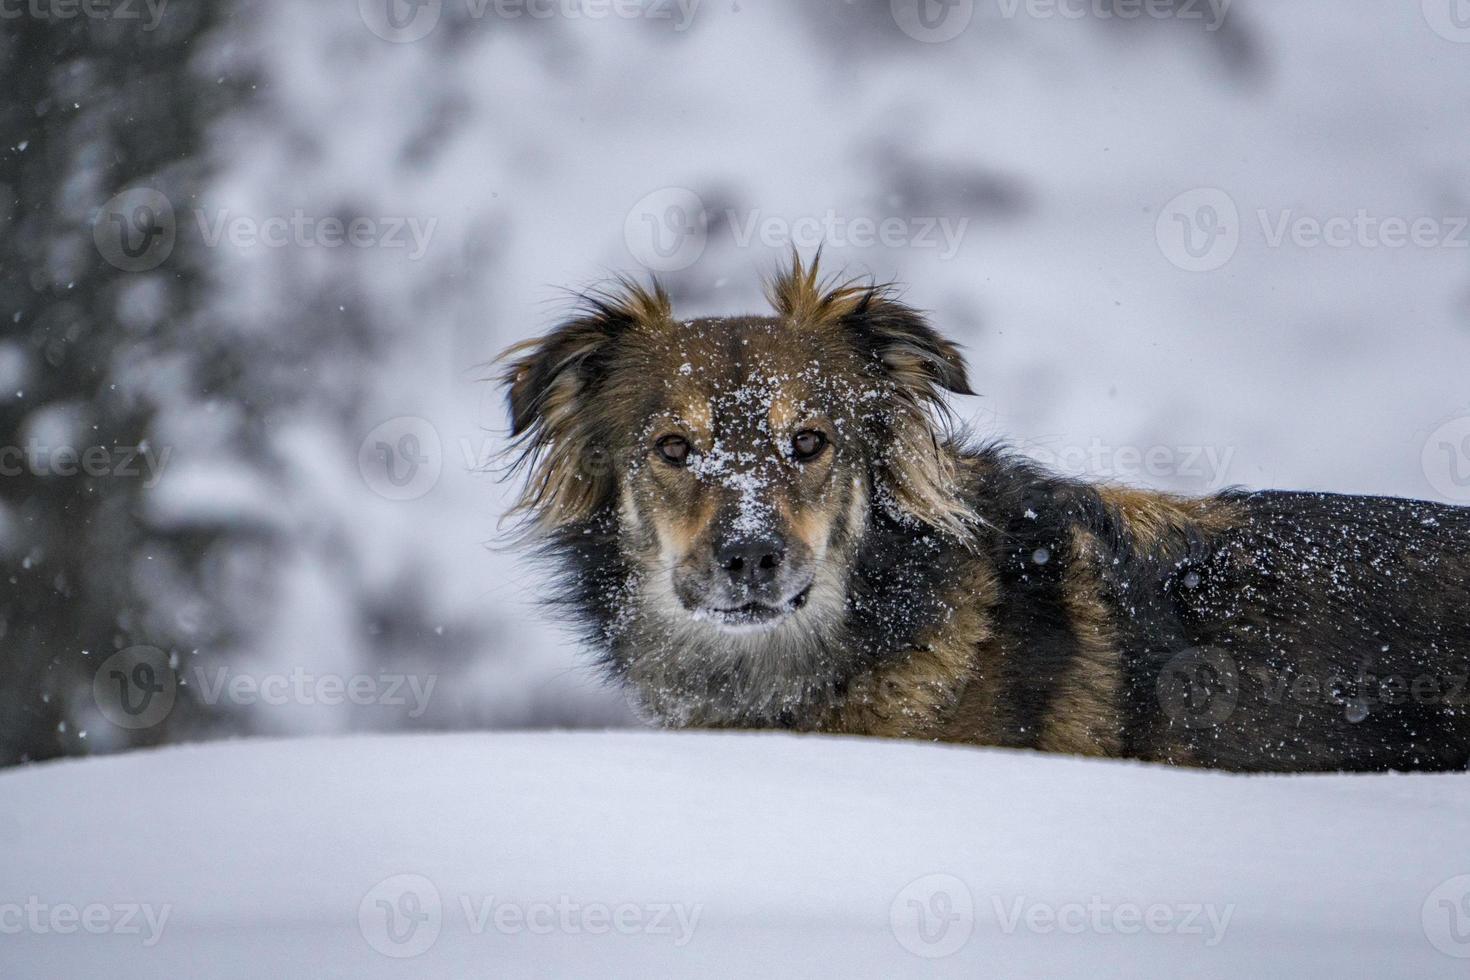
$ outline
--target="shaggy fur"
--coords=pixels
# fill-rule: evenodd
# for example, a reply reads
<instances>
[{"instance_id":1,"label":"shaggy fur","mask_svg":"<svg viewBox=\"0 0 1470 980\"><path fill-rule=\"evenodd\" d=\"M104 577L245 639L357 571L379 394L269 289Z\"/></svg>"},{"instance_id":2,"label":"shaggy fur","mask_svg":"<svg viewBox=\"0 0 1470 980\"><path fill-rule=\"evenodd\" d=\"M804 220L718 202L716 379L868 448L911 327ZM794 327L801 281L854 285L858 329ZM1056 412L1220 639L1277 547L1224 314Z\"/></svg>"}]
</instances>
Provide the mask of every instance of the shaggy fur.
<instances>
[{"instance_id":1,"label":"shaggy fur","mask_svg":"<svg viewBox=\"0 0 1470 980\"><path fill-rule=\"evenodd\" d=\"M887 286L822 280L799 261L770 287L775 316L676 321L665 292L621 281L548 335L513 347L504 375L519 467L529 474L517 510L563 576L559 601L581 622L607 668L655 721L672 726L774 728L943 740L1246 770L1465 770L1470 756L1470 511L1421 501L1237 490L1198 500L1058 478L995 445L968 445L947 426L944 393L970 394L962 355Z\"/></svg>"}]
</instances>

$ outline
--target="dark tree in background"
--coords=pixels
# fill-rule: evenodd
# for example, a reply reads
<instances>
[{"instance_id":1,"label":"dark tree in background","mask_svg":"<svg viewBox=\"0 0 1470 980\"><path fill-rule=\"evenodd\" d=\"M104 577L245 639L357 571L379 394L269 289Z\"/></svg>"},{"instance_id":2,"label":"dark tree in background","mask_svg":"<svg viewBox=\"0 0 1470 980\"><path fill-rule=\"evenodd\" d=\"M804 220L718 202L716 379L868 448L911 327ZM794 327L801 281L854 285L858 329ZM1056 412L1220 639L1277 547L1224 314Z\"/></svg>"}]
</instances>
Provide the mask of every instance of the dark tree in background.
<instances>
[{"instance_id":1,"label":"dark tree in background","mask_svg":"<svg viewBox=\"0 0 1470 980\"><path fill-rule=\"evenodd\" d=\"M175 660L239 627L238 618L218 602L222 580L217 545L226 538L250 543L252 529L228 524L161 525L150 518L148 471L131 453L148 443L160 404L151 380L166 372L194 400L228 395L236 373L229 350L214 348L203 325L202 276L193 244L182 233L164 261L152 269L107 260L105 228L94 237L94 224L107 201L128 188L148 188L174 202L188 202L205 179L201 149L208 122L248 92L248 79L204 75L212 37L237 5L174 0L153 25L139 3L136 18L27 16L5 20L0 49L0 375L0 445L8 449L0 482L0 765L162 740L181 726L208 724L184 688L166 722L137 729L87 730L78 720L96 715L91 686L99 665L117 651L137 645L156 647ZM56 451L101 454L106 449L106 467L66 464ZM58 457L74 475L51 472ZM164 606L151 600L166 589L172 596ZM249 451L249 431L241 431L242 451Z\"/></svg>"}]
</instances>

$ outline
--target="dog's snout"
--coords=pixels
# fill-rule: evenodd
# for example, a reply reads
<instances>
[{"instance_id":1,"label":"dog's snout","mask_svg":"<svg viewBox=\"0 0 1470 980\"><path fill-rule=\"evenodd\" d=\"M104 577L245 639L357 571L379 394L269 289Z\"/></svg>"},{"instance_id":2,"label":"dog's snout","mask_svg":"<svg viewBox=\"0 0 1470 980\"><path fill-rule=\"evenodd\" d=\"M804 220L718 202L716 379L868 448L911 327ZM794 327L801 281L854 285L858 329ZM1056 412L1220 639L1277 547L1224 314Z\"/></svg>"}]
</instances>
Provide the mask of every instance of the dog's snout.
<instances>
[{"instance_id":1,"label":"dog's snout","mask_svg":"<svg viewBox=\"0 0 1470 980\"><path fill-rule=\"evenodd\" d=\"M773 582L785 557L785 547L781 541L773 537L762 536L758 537L743 537L727 541L716 548L716 561L729 575L734 583L757 587Z\"/></svg>"}]
</instances>

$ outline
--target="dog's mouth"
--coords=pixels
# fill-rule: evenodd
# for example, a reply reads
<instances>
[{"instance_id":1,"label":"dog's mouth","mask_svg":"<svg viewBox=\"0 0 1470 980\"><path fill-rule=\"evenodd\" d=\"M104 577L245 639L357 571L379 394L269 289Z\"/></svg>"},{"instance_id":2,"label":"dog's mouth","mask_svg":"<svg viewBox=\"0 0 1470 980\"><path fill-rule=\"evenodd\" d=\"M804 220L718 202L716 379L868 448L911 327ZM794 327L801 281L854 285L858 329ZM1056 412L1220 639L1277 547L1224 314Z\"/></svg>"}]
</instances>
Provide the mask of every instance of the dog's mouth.
<instances>
[{"instance_id":1,"label":"dog's mouth","mask_svg":"<svg viewBox=\"0 0 1470 980\"><path fill-rule=\"evenodd\" d=\"M698 611L696 617L707 619L723 627L737 629L759 628L772 625L794 612L804 607L808 600L813 586L810 583L790 598L775 604L759 602L752 602L733 608L709 607Z\"/></svg>"}]
</instances>

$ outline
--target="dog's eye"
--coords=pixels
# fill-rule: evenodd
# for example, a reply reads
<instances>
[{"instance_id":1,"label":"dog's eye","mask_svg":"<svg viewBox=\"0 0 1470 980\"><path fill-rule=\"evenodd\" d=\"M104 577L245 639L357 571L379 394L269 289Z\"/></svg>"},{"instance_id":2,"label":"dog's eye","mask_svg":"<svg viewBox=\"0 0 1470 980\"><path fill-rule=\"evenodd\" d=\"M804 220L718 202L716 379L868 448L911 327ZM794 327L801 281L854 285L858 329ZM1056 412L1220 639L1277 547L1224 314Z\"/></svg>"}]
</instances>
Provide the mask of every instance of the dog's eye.
<instances>
[{"instance_id":1,"label":"dog's eye","mask_svg":"<svg viewBox=\"0 0 1470 980\"><path fill-rule=\"evenodd\" d=\"M797 460L805 462L814 459L824 450L828 442L826 437L822 432L815 430L803 430L794 436L792 442L792 450Z\"/></svg>"},{"instance_id":2,"label":"dog's eye","mask_svg":"<svg viewBox=\"0 0 1470 980\"><path fill-rule=\"evenodd\" d=\"M673 435L660 438L656 444L656 448L662 458L671 465L682 466L686 464L691 450L690 443L684 437Z\"/></svg>"}]
</instances>

